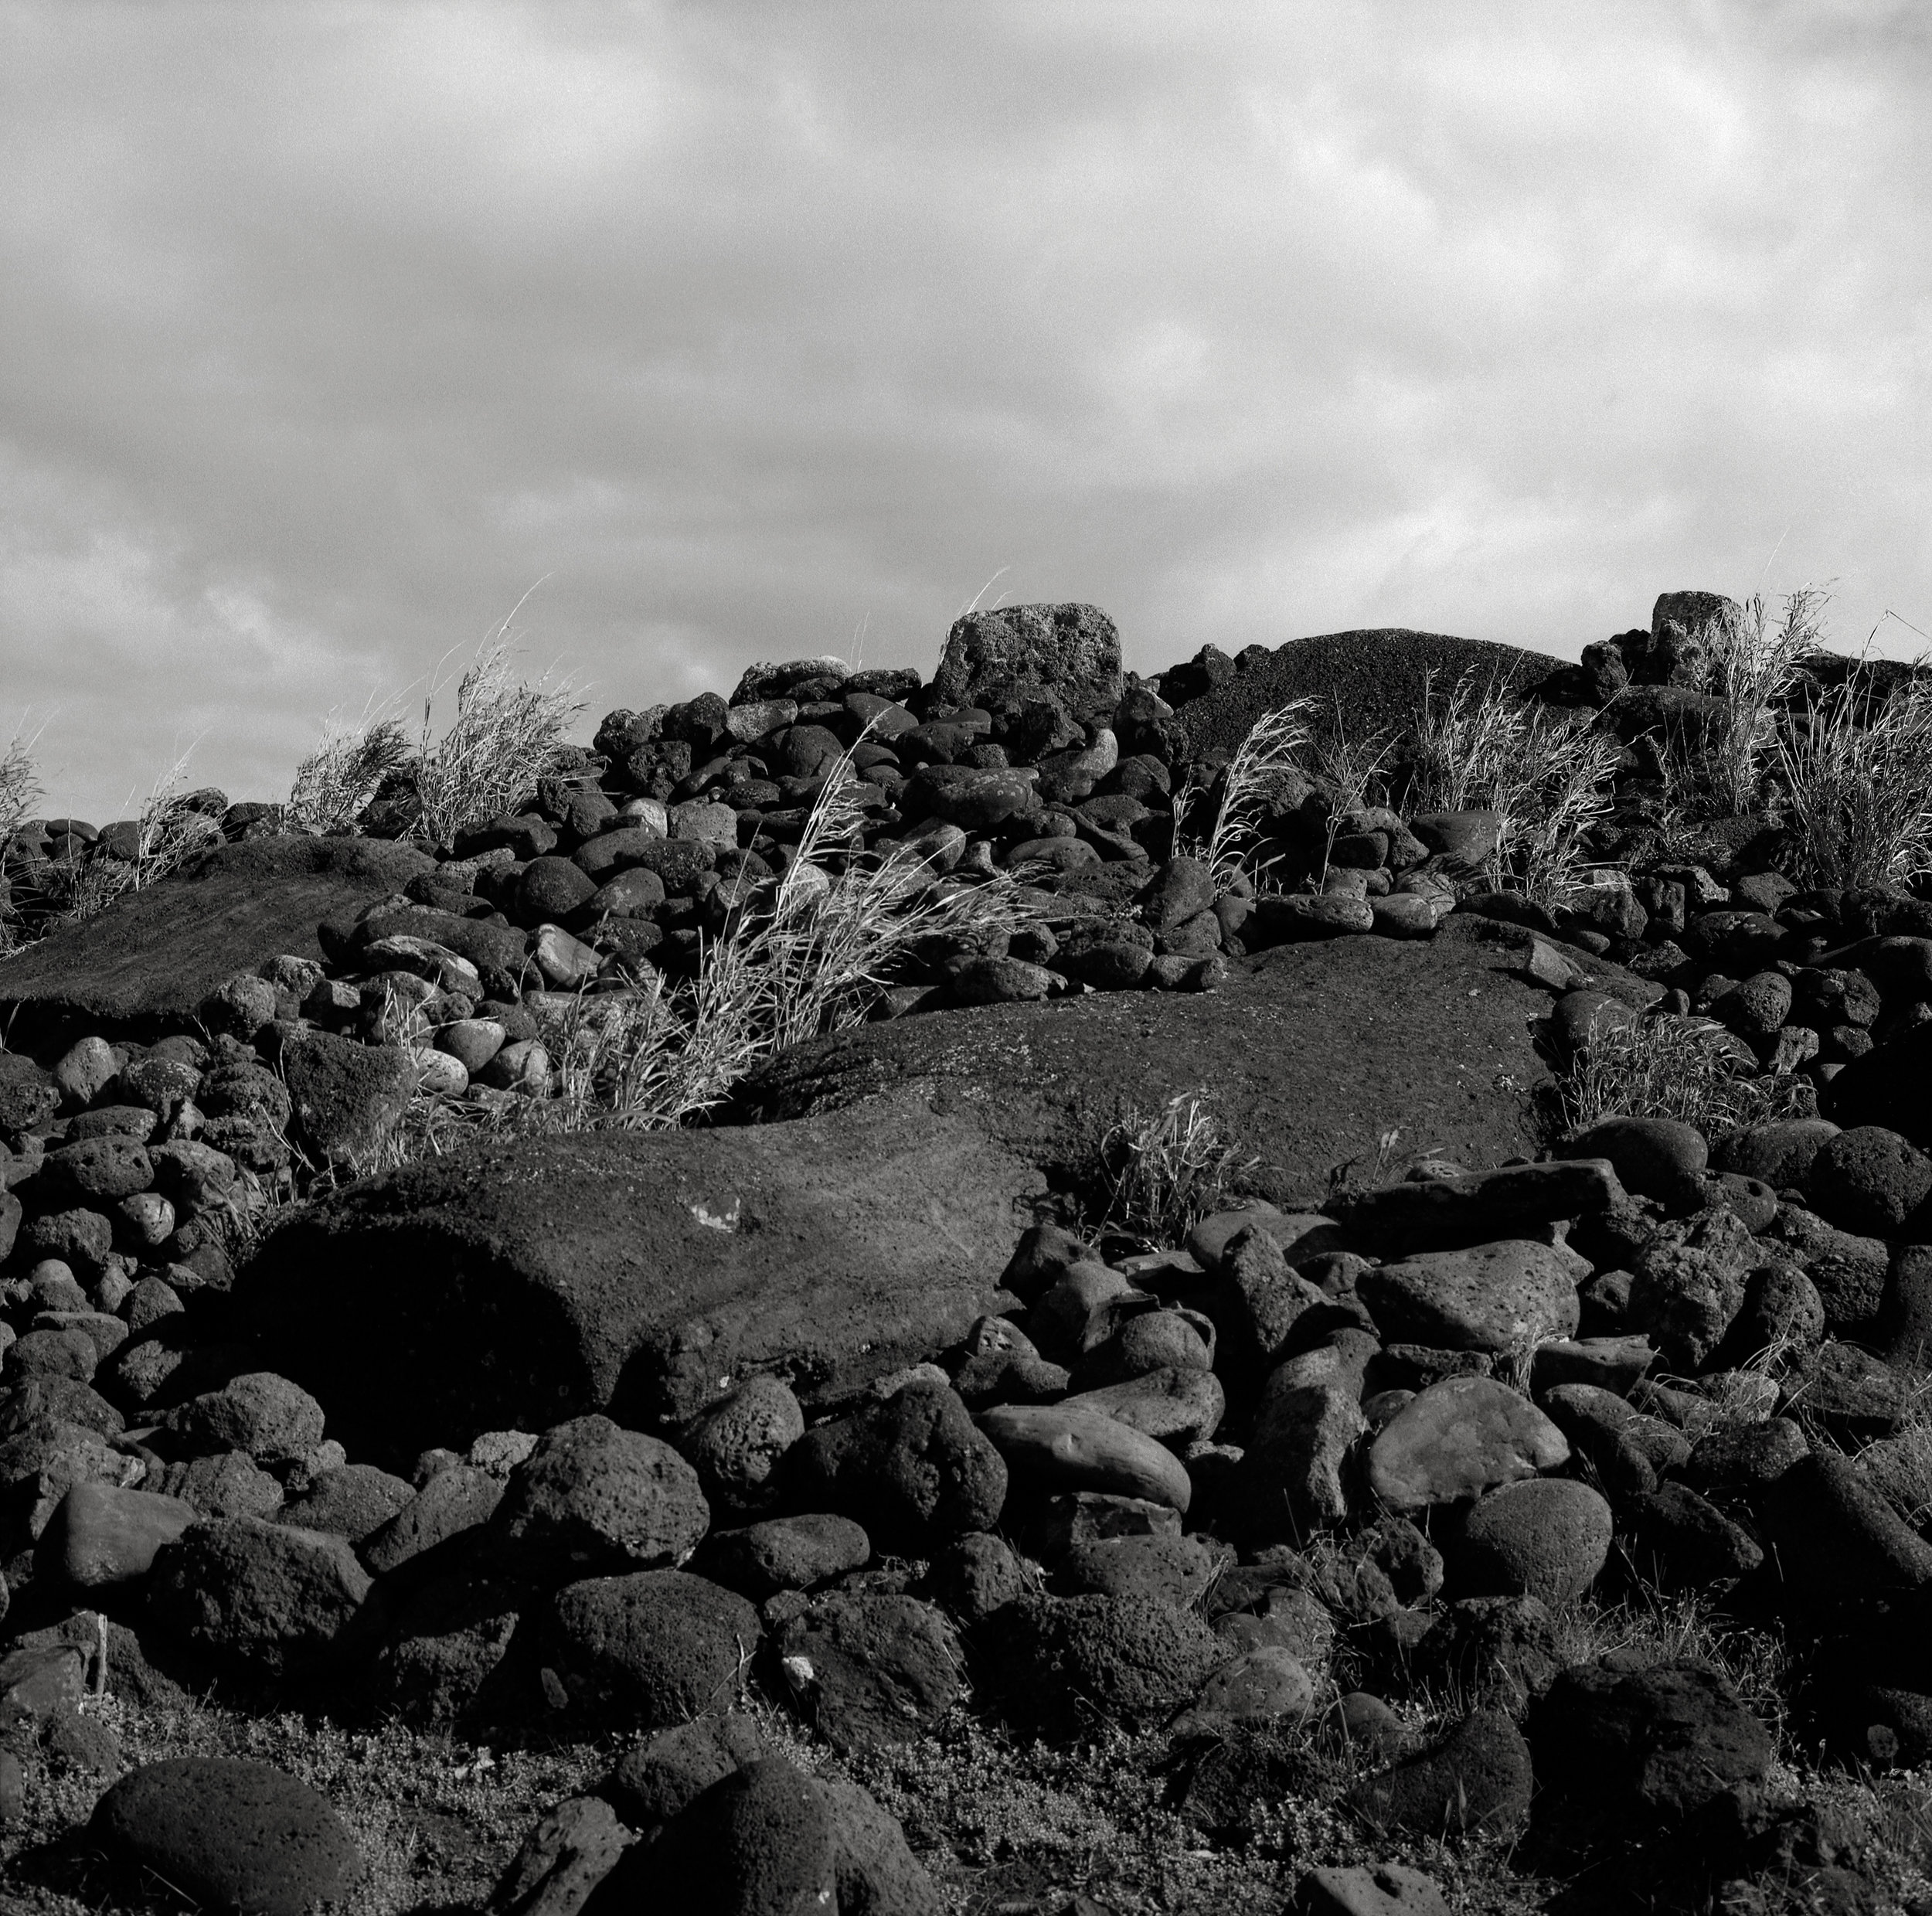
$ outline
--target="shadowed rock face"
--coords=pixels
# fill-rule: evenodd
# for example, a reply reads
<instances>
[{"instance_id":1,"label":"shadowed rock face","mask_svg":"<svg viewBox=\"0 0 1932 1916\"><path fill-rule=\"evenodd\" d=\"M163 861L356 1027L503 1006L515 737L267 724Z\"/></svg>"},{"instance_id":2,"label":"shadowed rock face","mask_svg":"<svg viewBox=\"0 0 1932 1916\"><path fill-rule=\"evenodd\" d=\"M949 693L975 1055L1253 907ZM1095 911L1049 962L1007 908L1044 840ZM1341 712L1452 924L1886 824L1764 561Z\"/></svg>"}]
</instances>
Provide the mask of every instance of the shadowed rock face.
<instances>
[{"instance_id":1,"label":"shadowed rock face","mask_svg":"<svg viewBox=\"0 0 1932 1916\"><path fill-rule=\"evenodd\" d=\"M291 837L253 840L219 848L191 863L166 883L125 896L99 917L56 933L0 965L0 1019L14 1017L14 1045L56 1041L64 1031L114 1032L143 1037L188 1028L200 1002L230 977L281 954L321 959L316 924L400 890L411 876L435 869L432 861L406 846L379 841Z\"/></svg>"},{"instance_id":2,"label":"shadowed rock face","mask_svg":"<svg viewBox=\"0 0 1932 1916\"><path fill-rule=\"evenodd\" d=\"M755 1372L779 1372L808 1397L855 1386L957 1340L984 1310L1046 1182L1027 1161L983 1134L902 1097L837 1118L768 1128L528 1140L487 1147L365 1182L274 1234L241 1276L236 1303L277 1367L315 1392L352 1453L396 1456L505 1425L535 1431L597 1410L644 1429L687 1417Z\"/></svg>"}]
</instances>

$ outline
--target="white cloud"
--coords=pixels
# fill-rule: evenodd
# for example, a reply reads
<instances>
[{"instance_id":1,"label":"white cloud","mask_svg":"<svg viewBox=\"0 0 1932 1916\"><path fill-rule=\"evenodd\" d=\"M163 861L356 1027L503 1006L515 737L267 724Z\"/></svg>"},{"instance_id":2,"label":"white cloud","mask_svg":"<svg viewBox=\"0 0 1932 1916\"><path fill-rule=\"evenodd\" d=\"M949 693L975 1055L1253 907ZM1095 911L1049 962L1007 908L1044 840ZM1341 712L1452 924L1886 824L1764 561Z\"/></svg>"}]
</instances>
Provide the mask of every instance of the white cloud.
<instances>
[{"instance_id":1,"label":"white cloud","mask_svg":"<svg viewBox=\"0 0 1932 1916\"><path fill-rule=\"evenodd\" d=\"M1479 6L1083 4L778 10L741 5L78 6L46 0L0 11L0 296L11 350L0 368L0 649L9 705L59 709L42 740L64 807L111 811L199 733L196 775L272 795L328 710L405 683L489 630L528 587L530 656L595 680L594 709L729 685L751 658L848 648L862 624L869 661L930 663L948 620L996 567L1007 598L1087 597L1115 612L1136 665L1355 624L1403 623L1566 648L1642 620L1658 589L1841 580L1841 634L1855 642L1887 605L1932 631L1924 509L1932 475L1932 223L1917 183L1932 174L1932 34L1910 5Z\"/></svg>"}]
</instances>

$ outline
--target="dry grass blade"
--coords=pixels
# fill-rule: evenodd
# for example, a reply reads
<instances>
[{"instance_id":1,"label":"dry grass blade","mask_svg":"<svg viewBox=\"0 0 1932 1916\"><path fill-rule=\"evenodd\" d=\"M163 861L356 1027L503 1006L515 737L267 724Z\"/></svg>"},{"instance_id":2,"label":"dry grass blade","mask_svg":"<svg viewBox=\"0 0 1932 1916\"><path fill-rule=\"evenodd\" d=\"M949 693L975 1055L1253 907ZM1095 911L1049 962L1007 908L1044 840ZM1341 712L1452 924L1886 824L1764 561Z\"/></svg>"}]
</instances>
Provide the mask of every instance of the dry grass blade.
<instances>
[{"instance_id":1,"label":"dry grass blade","mask_svg":"<svg viewBox=\"0 0 1932 1916\"><path fill-rule=\"evenodd\" d=\"M1765 761L1775 751L1779 720L1802 679L1804 661L1824 650L1822 617L1826 594L1806 587L1787 596L1780 622L1773 628L1760 597L1708 621L1702 634L1708 662L1709 689L1727 702L1723 730L1710 749L1707 771L1714 796L1730 814L1749 810L1760 797Z\"/></svg>"},{"instance_id":2,"label":"dry grass blade","mask_svg":"<svg viewBox=\"0 0 1932 1916\"><path fill-rule=\"evenodd\" d=\"M288 823L294 829L320 835L338 835L352 832L359 815L389 775L409 763L412 749L401 720L390 716L366 720L359 728L342 730L331 720L320 746L299 763L287 805Z\"/></svg>"},{"instance_id":3,"label":"dry grass blade","mask_svg":"<svg viewBox=\"0 0 1932 1916\"><path fill-rule=\"evenodd\" d=\"M1262 836L1262 828L1287 778L1299 773L1299 759L1311 737L1305 716L1313 701L1303 698L1264 714L1252 725L1217 781L1221 792L1213 825L1204 842L1197 838L1175 847L1206 863L1223 887L1242 873ZM1180 822L1202 789L1190 774L1174 800L1174 817Z\"/></svg>"},{"instance_id":4,"label":"dry grass blade","mask_svg":"<svg viewBox=\"0 0 1932 1916\"><path fill-rule=\"evenodd\" d=\"M1792 875L1817 885L1842 887L1908 885L1932 871L1932 681L1922 657L1913 676L1899 686L1882 706L1871 708L1852 682L1814 701L1803 713L1790 715L1776 737L1775 746L1796 870Z\"/></svg>"},{"instance_id":5,"label":"dry grass blade","mask_svg":"<svg viewBox=\"0 0 1932 1916\"><path fill-rule=\"evenodd\" d=\"M1015 929L1023 920L1017 880L1003 873L975 886L937 877L918 854L896 847L870 853L860 849L863 814L849 752L835 766L804 822L793 861L776 881L737 880L719 936L704 950L695 982L682 988L658 982L635 993L585 998L556 1039L553 1057L562 1076L563 1095L532 1108L531 1121L548 1129L655 1128L682 1124L721 1104L740 1081L790 1045L862 1023L914 948L931 939Z\"/></svg>"},{"instance_id":6,"label":"dry grass blade","mask_svg":"<svg viewBox=\"0 0 1932 1916\"><path fill-rule=\"evenodd\" d=\"M506 625L467 668L457 686L454 720L439 739L431 731L435 687L425 700L421 740L416 768L420 832L433 840L449 843L461 830L506 810L523 798L550 769L570 725L584 707L568 683L526 683L515 678Z\"/></svg>"},{"instance_id":7,"label":"dry grass blade","mask_svg":"<svg viewBox=\"0 0 1932 1916\"><path fill-rule=\"evenodd\" d=\"M1501 830L1488 873L1492 884L1548 902L1562 902L1580 883L1590 833L1613 810L1613 783L1621 754L1619 744L1587 713L1560 713L1514 696L1503 682L1493 677L1479 687L1473 673L1465 674L1438 703L1432 679L1427 680L1416 728L1417 759L1409 799L1413 810L1492 810L1501 815Z\"/></svg>"},{"instance_id":8,"label":"dry grass blade","mask_svg":"<svg viewBox=\"0 0 1932 1916\"><path fill-rule=\"evenodd\" d=\"M1750 1123L1809 1114L1794 1081L1741 1077L1738 1062L1723 1043L1721 1028L1708 1020L1665 1016L1601 1029L1572 1058L1557 1087L1563 1119L1568 1129L1580 1132L1609 1116L1659 1117L1689 1121L1709 1135Z\"/></svg>"},{"instance_id":9,"label":"dry grass blade","mask_svg":"<svg viewBox=\"0 0 1932 1916\"><path fill-rule=\"evenodd\" d=\"M19 924L12 898L12 887L15 872L15 836L33 812L43 795L32 750L38 733L24 738L17 729L0 754L0 955L14 948L19 938Z\"/></svg>"}]
</instances>

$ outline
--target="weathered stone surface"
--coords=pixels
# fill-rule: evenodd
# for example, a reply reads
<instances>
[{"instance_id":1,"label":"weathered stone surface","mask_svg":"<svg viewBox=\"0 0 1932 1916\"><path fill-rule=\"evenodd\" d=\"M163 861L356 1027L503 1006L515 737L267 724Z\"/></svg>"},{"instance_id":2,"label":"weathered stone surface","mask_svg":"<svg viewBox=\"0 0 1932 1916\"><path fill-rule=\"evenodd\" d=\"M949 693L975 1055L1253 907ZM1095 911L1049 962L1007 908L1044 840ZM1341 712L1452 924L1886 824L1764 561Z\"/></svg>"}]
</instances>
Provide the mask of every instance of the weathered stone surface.
<instances>
[{"instance_id":1,"label":"weathered stone surface","mask_svg":"<svg viewBox=\"0 0 1932 1916\"><path fill-rule=\"evenodd\" d=\"M1512 1721L1500 1710L1477 1710L1438 1745L1351 1787L1346 1799L1355 1812L1376 1827L1433 1836L1475 1831L1506 1832L1519 1827L1527 1817L1533 1784L1529 1751Z\"/></svg>"},{"instance_id":2,"label":"weathered stone surface","mask_svg":"<svg viewBox=\"0 0 1932 1916\"><path fill-rule=\"evenodd\" d=\"M1026 698L1056 696L1067 710L1111 712L1119 700L1122 686L1120 638L1112 620L1098 607L1073 604L1029 604L966 614L954 624L933 682L934 693L947 704L959 706L1012 706Z\"/></svg>"},{"instance_id":3,"label":"weathered stone surface","mask_svg":"<svg viewBox=\"0 0 1932 1916\"><path fill-rule=\"evenodd\" d=\"M567 1710L574 1724L656 1728L679 1723L730 1702L738 1669L757 1648L762 1632L756 1611L743 1597L695 1575L669 1569L578 1581L560 1591L543 1615L542 1640L550 1700Z\"/></svg>"},{"instance_id":4,"label":"weathered stone surface","mask_svg":"<svg viewBox=\"0 0 1932 1916\"><path fill-rule=\"evenodd\" d=\"M1000 1676L1009 1712L1019 1720L1065 1733L1099 1717L1130 1725L1165 1719L1195 1695L1213 1672L1232 1659L1230 1649L1190 1614L1145 1598L1093 1595L1064 1598L1039 1598L1012 1605L995 1621L1000 1635Z\"/></svg>"},{"instance_id":5,"label":"weathered stone surface","mask_svg":"<svg viewBox=\"0 0 1932 1916\"><path fill-rule=\"evenodd\" d=\"M147 1765L115 1783L97 1803L89 1833L117 1860L153 1874L206 1907L259 1912L259 1916L303 1916L317 1901L342 1900L364 1876L364 1860L327 1799L294 1777L264 1764L223 1758L183 1758Z\"/></svg>"},{"instance_id":6,"label":"weathered stone surface","mask_svg":"<svg viewBox=\"0 0 1932 1916\"><path fill-rule=\"evenodd\" d=\"M148 1598L148 1613L159 1628L194 1649L250 1664L270 1675L315 1668L324 1662L358 1614L372 1585L345 1538L284 1526L246 1516L199 1524L163 1548L155 1560Z\"/></svg>"},{"instance_id":7,"label":"weathered stone surface","mask_svg":"<svg viewBox=\"0 0 1932 1916\"><path fill-rule=\"evenodd\" d=\"M961 1693L964 1661L951 1625L936 1607L910 1597L834 1591L818 1599L778 1634L780 1665L788 1693L803 1719L840 1751L876 1749L916 1737L942 1715Z\"/></svg>"},{"instance_id":8,"label":"weathered stone surface","mask_svg":"<svg viewBox=\"0 0 1932 1916\"><path fill-rule=\"evenodd\" d=\"M1498 1485L1556 1468L1568 1459L1569 1447L1560 1429L1527 1399L1490 1378L1459 1377L1444 1380L1420 1393L1383 1429L1369 1449L1369 1476L1372 1490L1389 1508L1404 1512L1478 1495Z\"/></svg>"},{"instance_id":9,"label":"weathered stone surface","mask_svg":"<svg viewBox=\"0 0 1932 1916\"><path fill-rule=\"evenodd\" d=\"M58 932L0 964L0 1017L16 1015L15 1041L73 1023L91 1030L187 1029L199 1003L227 978L281 954L318 958L318 921L349 915L434 866L407 846L362 839L259 839L214 849L161 883L128 893L100 916Z\"/></svg>"},{"instance_id":10,"label":"weathered stone surface","mask_svg":"<svg viewBox=\"0 0 1932 1916\"><path fill-rule=\"evenodd\" d=\"M505 1494L490 1518L486 1545L493 1561L553 1582L588 1573L672 1566L685 1560L709 1526L709 1513L695 1471L668 1445L593 1414L559 1425L546 1433L529 1458L512 1472Z\"/></svg>"},{"instance_id":11,"label":"weathered stone surface","mask_svg":"<svg viewBox=\"0 0 1932 1916\"><path fill-rule=\"evenodd\" d=\"M502 1425L541 1428L581 1411L604 1410L640 1428L692 1415L752 1371L780 1368L804 1390L856 1383L954 1343L991 1302L992 1281L1012 1248L1015 1203L1044 1188L1040 1173L970 1125L886 1104L847 1116L740 1129L535 1140L480 1149L366 1182L272 1237L237 1282L239 1295L279 1365L314 1389L352 1453L417 1451Z\"/></svg>"},{"instance_id":12,"label":"weathered stone surface","mask_svg":"<svg viewBox=\"0 0 1932 1916\"><path fill-rule=\"evenodd\" d=\"M1477 1595L1534 1596L1549 1606L1560 1605L1583 1594L1602 1570L1610 1550L1613 1526L1611 1508L1600 1493L1585 1483L1564 1479L1532 1479L1500 1486L1481 1497L1465 1516L1448 1552L1451 1591L1456 1597Z\"/></svg>"},{"instance_id":13,"label":"weathered stone surface","mask_svg":"<svg viewBox=\"0 0 1932 1916\"><path fill-rule=\"evenodd\" d=\"M147 1575L160 1548L179 1538L200 1513L181 1499L106 1484L77 1484L66 1495L42 1538L43 1557L65 1582L78 1590L93 1591L134 1582Z\"/></svg>"},{"instance_id":14,"label":"weathered stone surface","mask_svg":"<svg viewBox=\"0 0 1932 1916\"><path fill-rule=\"evenodd\" d=\"M1638 1254L1629 1310L1632 1322L1648 1332L1668 1365L1683 1375L1694 1374L1717 1347L1744 1304L1747 1271L1763 1259L1763 1252L1742 1220L1729 1210L1707 1211L1662 1226Z\"/></svg>"},{"instance_id":15,"label":"weathered stone surface","mask_svg":"<svg viewBox=\"0 0 1932 1916\"><path fill-rule=\"evenodd\" d=\"M1472 1349L1501 1356L1524 1351L1546 1339L1569 1337L1579 1326L1577 1284L1589 1268L1573 1251L1529 1240L1507 1240L1458 1250L1421 1253L1362 1273L1355 1288L1385 1339L1451 1349Z\"/></svg>"},{"instance_id":16,"label":"weathered stone surface","mask_svg":"<svg viewBox=\"0 0 1932 1916\"><path fill-rule=\"evenodd\" d=\"M1342 1523L1349 1513L1349 1487L1343 1479L1344 1462L1351 1447L1368 1428L1360 1407L1362 1375L1368 1351L1345 1341L1301 1353L1277 1366L1267 1380L1252 1438L1240 1469L1241 1518L1256 1534L1268 1537L1296 1537Z\"/></svg>"}]
</instances>

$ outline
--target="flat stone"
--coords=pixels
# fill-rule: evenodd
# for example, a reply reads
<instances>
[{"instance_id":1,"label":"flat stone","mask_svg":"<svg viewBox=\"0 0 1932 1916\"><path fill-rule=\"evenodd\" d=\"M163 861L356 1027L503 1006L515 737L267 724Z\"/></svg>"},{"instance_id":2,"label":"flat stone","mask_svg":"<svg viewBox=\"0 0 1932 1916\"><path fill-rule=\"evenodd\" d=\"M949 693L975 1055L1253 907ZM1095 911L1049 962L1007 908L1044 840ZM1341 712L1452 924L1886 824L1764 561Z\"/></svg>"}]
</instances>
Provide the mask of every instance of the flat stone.
<instances>
[{"instance_id":1,"label":"flat stone","mask_svg":"<svg viewBox=\"0 0 1932 1916\"><path fill-rule=\"evenodd\" d=\"M1012 1248L1014 1202L1045 1188L1042 1174L971 1127L920 1111L881 1108L821 1121L645 1135L604 1134L484 1145L366 1182L285 1226L237 1281L237 1298L281 1367L314 1390L351 1452L420 1450L505 1425L541 1428L572 1414L607 1410L637 1428L689 1418L753 1373L781 1369L806 1393L854 1385L954 1344L992 1302L992 1280Z\"/></svg>"},{"instance_id":2,"label":"flat stone","mask_svg":"<svg viewBox=\"0 0 1932 1916\"><path fill-rule=\"evenodd\" d=\"M703 1565L715 1579L760 1602L781 1590L801 1590L864 1565L871 1560L871 1544L865 1530L851 1519L829 1513L815 1513L770 1520L740 1529L714 1531L706 1542Z\"/></svg>"},{"instance_id":3,"label":"flat stone","mask_svg":"<svg viewBox=\"0 0 1932 1916\"><path fill-rule=\"evenodd\" d=\"M159 883L127 893L100 916L60 931L0 964L0 1017L14 1016L13 1042L33 1043L39 1033L77 1025L92 1033L127 1031L137 1035L189 1029L199 1004L227 979L283 954L321 960L316 925L400 890L410 878L434 870L434 863L405 845L366 839L277 836L215 848Z\"/></svg>"},{"instance_id":4,"label":"flat stone","mask_svg":"<svg viewBox=\"0 0 1932 1916\"><path fill-rule=\"evenodd\" d=\"M1505 1356L1573 1334L1579 1325L1578 1281L1589 1272L1575 1253L1559 1247L1522 1240L1509 1240L1451 1251L1420 1254L1362 1272L1355 1288L1386 1339Z\"/></svg>"},{"instance_id":5,"label":"flat stone","mask_svg":"<svg viewBox=\"0 0 1932 1916\"><path fill-rule=\"evenodd\" d=\"M1351 1247L1384 1258L1400 1257L1417 1250L1437 1251L1525 1236L1532 1227L1601 1212L1624 1200L1625 1194L1607 1159L1583 1158L1383 1186L1338 1194L1328 1205Z\"/></svg>"},{"instance_id":6,"label":"flat stone","mask_svg":"<svg viewBox=\"0 0 1932 1916\"><path fill-rule=\"evenodd\" d=\"M121 1862L155 1874L206 1907L259 1911L260 1916L302 1916L318 1901L336 1901L348 1896L365 1875L364 1860L327 1799L299 1780L269 1765L230 1758L184 1757L145 1765L111 1786L97 1804L89 1829L93 1839Z\"/></svg>"},{"instance_id":7,"label":"flat stone","mask_svg":"<svg viewBox=\"0 0 1932 1916\"><path fill-rule=\"evenodd\" d=\"M1370 1487L1389 1509L1406 1512L1480 1495L1486 1490L1558 1468L1570 1457L1569 1446L1560 1430L1526 1398L1488 1378L1461 1377L1444 1380L1420 1393L1379 1432L1369 1451Z\"/></svg>"}]
</instances>

